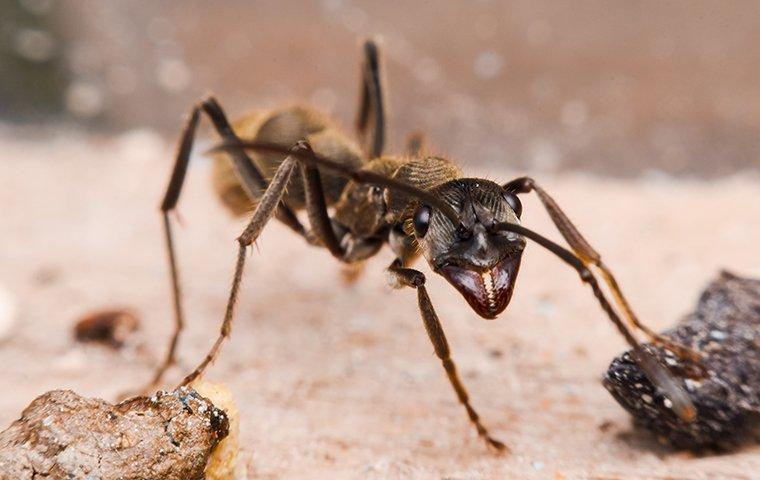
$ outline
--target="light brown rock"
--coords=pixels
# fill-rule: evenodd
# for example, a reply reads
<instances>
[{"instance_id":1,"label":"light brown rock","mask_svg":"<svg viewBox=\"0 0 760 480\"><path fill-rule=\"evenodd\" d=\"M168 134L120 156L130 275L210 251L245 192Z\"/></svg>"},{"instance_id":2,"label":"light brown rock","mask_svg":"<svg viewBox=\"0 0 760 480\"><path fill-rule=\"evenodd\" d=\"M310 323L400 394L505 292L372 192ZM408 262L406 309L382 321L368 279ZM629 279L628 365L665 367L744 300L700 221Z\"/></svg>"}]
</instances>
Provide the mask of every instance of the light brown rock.
<instances>
[{"instance_id":1,"label":"light brown rock","mask_svg":"<svg viewBox=\"0 0 760 480\"><path fill-rule=\"evenodd\" d=\"M67 390L57 390L46 393L35 399L12 425L0 434L0 480L62 479L139 480L200 480L212 449L228 434L228 420L226 414L193 390L184 387L169 393L160 392L152 397L138 397L113 405L98 399L89 399Z\"/></svg>"}]
</instances>

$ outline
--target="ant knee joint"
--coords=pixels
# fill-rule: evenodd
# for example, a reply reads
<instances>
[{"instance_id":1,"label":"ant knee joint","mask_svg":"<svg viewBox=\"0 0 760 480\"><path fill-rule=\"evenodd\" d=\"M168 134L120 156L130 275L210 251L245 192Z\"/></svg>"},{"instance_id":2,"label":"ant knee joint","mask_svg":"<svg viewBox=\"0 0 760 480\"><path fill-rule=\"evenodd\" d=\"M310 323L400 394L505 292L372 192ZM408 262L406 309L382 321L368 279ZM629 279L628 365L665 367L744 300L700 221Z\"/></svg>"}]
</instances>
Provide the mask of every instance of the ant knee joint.
<instances>
[{"instance_id":1,"label":"ant knee joint","mask_svg":"<svg viewBox=\"0 0 760 480\"><path fill-rule=\"evenodd\" d=\"M217 100L212 94L208 94L201 98L201 100L196 104L196 108L205 110L207 111L217 106L218 104Z\"/></svg>"},{"instance_id":2,"label":"ant knee joint","mask_svg":"<svg viewBox=\"0 0 760 480\"><path fill-rule=\"evenodd\" d=\"M244 233L244 234L241 235L236 239L238 243L241 248L246 248L252 244L252 241L250 237Z\"/></svg>"},{"instance_id":3,"label":"ant knee joint","mask_svg":"<svg viewBox=\"0 0 760 480\"><path fill-rule=\"evenodd\" d=\"M534 189L535 183L533 179L529 177L521 177L507 183L504 187L507 190L516 193L528 193Z\"/></svg>"},{"instance_id":4,"label":"ant knee joint","mask_svg":"<svg viewBox=\"0 0 760 480\"><path fill-rule=\"evenodd\" d=\"M412 286L416 287L414 288L420 287L425 285L425 281L426 281L425 275L421 272L417 271L414 271L410 276L409 280Z\"/></svg>"},{"instance_id":5,"label":"ant knee joint","mask_svg":"<svg viewBox=\"0 0 760 480\"><path fill-rule=\"evenodd\" d=\"M421 272L411 270L397 271L392 268L386 269L386 282L391 288L398 289L402 288L406 286L416 288L424 286L425 282L425 275Z\"/></svg>"},{"instance_id":6,"label":"ant knee joint","mask_svg":"<svg viewBox=\"0 0 760 480\"><path fill-rule=\"evenodd\" d=\"M391 269L386 269L386 281L387 285L393 289L400 289L406 286L399 274Z\"/></svg>"}]
</instances>

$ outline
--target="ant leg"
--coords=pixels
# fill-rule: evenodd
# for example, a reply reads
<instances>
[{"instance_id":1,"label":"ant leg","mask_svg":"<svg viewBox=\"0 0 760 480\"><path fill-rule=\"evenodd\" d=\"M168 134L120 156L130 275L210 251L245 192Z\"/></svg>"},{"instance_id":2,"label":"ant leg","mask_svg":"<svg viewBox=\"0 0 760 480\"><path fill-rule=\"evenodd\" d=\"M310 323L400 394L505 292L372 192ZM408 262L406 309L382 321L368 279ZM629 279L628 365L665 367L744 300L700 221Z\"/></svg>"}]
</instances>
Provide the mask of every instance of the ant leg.
<instances>
[{"instance_id":1,"label":"ant leg","mask_svg":"<svg viewBox=\"0 0 760 480\"><path fill-rule=\"evenodd\" d=\"M360 103L356 123L356 127L363 146L370 159L381 156L384 148L386 127L384 98L382 86L382 75L379 54L379 48L375 40L368 40L363 44L364 58L361 68L361 90ZM373 126L372 139L367 139L367 131L371 113Z\"/></svg>"},{"instance_id":2,"label":"ant leg","mask_svg":"<svg viewBox=\"0 0 760 480\"><path fill-rule=\"evenodd\" d=\"M292 173L298 163L295 157L289 155L280 165L261 198L254 211L250 222L238 239L239 249L233 279L222 325L218 337L202 362L189 374L183 379L180 385L187 385L202 375L208 365L214 361L218 354L221 346L225 339L230 335L234 311L242 279L247 249L258 237L264 227L274 214L286 189Z\"/></svg>"},{"instance_id":3,"label":"ant leg","mask_svg":"<svg viewBox=\"0 0 760 480\"><path fill-rule=\"evenodd\" d=\"M162 213L167 255L169 262L175 322L175 326L166 356L155 372L149 384L141 390L147 392L159 384L165 373L176 361L176 351L180 334L184 327L184 314L182 306L180 281L172 226L169 214L176 208L184 183L190 160L190 155L201 112L206 113L212 121L217 131L224 141L237 141L237 137L234 133L221 107L214 97L210 96L192 109L190 116L182 132L173 170L160 209ZM266 181L245 152L238 150L231 152L241 183L251 199L258 198L266 188ZM295 231L305 236L305 230L293 212L281 203L278 207L278 218Z\"/></svg>"},{"instance_id":4,"label":"ant leg","mask_svg":"<svg viewBox=\"0 0 760 480\"><path fill-rule=\"evenodd\" d=\"M508 450L505 444L491 436L486 428L481 422L479 416L470 403L468 394L458 375L443 328L435 311L425 287L425 277L423 273L417 270L403 267L401 260L396 260L388 267L388 272L403 286L413 287L417 290L419 308L425 328L432 343L436 354L441 361L450 382L456 393L458 399L464 406L470 420L475 426L479 435L486 441L487 445L501 451Z\"/></svg>"},{"instance_id":5,"label":"ant leg","mask_svg":"<svg viewBox=\"0 0 760 480\"><path fill-rule=\"evenodd\" d=\"M634 358L654 384L661 388L673 403L673 409L683 421L693 421L696 415L696 409L688 395L666 368L661 365L653 354L644 349L618 315L605 296L592 272L585 264L583 260L568 250L539 234L520 225L511 223L501 223L494 227L494 231L503 230L519 234L531 239L554 254L577 271L582 281L590 286L601 307L618 329L627 342L632 348Z\"/></svg>"},{"instance_id":6,"label":"ant leg","mask_svg":"<svg viewBox=\"0 0 760 480\"><path fill-rule=\"evenodd\" d=\"M623 312L629 323L644 333L652 343L662 346L672 351L682 358L698 362L701 357L698 353L659 334L640 321L629 304L612 272L601 259L601 255L594 249L582 235L553 198L531 178L523 177L512 181L505 185L505 189L518 193L528 193L532 191L536 193L553 222L562 235L586 267L593 265L599 269L603 279L611 291L616 302Z\"/></svg>"},{"instance_id":7,"label":"ant leg","mask_svg":"<svg viewBox=\"0 0 760 480\"><path fill-rule=\"evenodd\" d=\"M342 260L345 255L345 251L335 233L328 212L320 172L316 166L301 163L301 174L303 180L306 204L306 209L312 231L321 244L325 246L335 258ZM313 152L308 142L301 140L293 150L299 152Z\"/></svg>"},{"instance_id":8,"label":"ant leg","mask_svg":"<svg viewBox=\"0 0 760 480\"><path fill-rule=\"evenodd\" d=\"M190 154L199 118L200 111L198 106L195 106L192 111L182 133L172 173L160 208L162 213L166 249L169 262L175 323L175 327L165 359L156 370L150 383L143 388L143 392L147 392L160 383L163 376L168 368L176 362L176 349L178 342L179 336L184 326L184 316L181 298L181 288L174 244L172 226L169 213L176 207L186 175L189 164Z\"/></svg>"}]
</instances>

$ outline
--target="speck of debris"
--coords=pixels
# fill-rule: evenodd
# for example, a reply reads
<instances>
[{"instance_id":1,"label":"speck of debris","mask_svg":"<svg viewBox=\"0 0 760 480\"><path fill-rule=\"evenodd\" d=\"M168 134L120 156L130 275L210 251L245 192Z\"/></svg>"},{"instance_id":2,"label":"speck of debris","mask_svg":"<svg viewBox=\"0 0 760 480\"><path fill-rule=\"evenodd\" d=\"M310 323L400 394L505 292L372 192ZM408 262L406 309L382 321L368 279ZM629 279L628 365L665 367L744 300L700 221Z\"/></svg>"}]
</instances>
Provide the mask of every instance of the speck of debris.
<instances>
[{"instance_id":1,"label":"speck of debris","mask_svg":"<svg viewBox=\"0 0 760 480\"><path fill-rule=\"evenodd\" d=\"M54 284L59 278L59 272L55 268L51 267L42 267L34 273L33 281L40 286L46 286Z\"/></svg>"},{"instance_id":2,"label":"speck of debris","mask_svg":"<svg viewBox=\"0 0 760 480\"><path fill-rule=\"evenodd\" d=\"M100 343L115 348L121 348L132 333L139 329L139 320L135 314L127 310L113 309L115 310L105 310L93 312L85 316L78 321L74 328L74 334L77 341L84 342L93 342Z\"/></svg>"},{"instance_id":3,"label":"speck of debris","mask_svg":"<svg viewBox=\"0 0 760 480\"><path fill-rule=\"evenodd\" d=\"M701 295L696 310L674 328L663 333L666 337L701 353L706 373L700 371L689 361L677 359L673 354L653 345L645 346L667 365L673 374L682 378L688 394L697 409L697 418L691 422L682 421L672 409L673 402L656 389L627 352L614 359L603 379L603 384L618 402L633 415L636 424L648 429L675 447L696 450L711 448L726 450L734 448L755 436L760 426L760 280L742 278L727 272L722 272L718 279L714 280Z\"/></svg>"},{"instance_id":4,"label":"speck of debris","mask_svg":"<svg viewBox=\"0 0 760 480\"><path fill-rule=\"evenodd\" d=\"M606 432L610 430L614 425L614 423L608 420L606 420L602 422L602 423L598 425L598 429L602 432Z\"/></svg>"}]
</instances>

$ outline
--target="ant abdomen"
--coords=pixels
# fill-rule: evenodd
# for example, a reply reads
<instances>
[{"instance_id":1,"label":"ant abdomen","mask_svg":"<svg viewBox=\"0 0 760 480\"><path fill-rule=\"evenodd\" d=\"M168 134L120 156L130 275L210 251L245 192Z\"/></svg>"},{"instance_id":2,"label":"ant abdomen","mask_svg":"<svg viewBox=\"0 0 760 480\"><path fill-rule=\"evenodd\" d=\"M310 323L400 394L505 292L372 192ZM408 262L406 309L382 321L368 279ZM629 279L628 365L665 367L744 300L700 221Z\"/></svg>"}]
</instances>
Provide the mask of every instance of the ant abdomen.
<instances>
[{"instance_id":1,"label":"ant abdomen","mask_svg":"<svg viewBox=\"0 0 760 480\"><path fill-rule=\"evenodd\" d=\"M358 168L366 162L359 147L351 140L326 116L311 108L297 105L267 112L258 112L246 115L232 124L233 129L240 140L273 143L280 145L293 145L302 140L306 140L317 154L330 158L352 168ZM212 178L215 191L224 205L235 215L243 215L252 211L257 203L257 199L251 200L242 186L229 155L225 153L217 153L214 158L213 173ZM291 177L287 190L283 197L284 203L295 211L305 208L304 188L300 173L296 171ZM268 183L284 159L281 154L263 153L252 153L251 158L263 175ZM320 171L325 198L329 206L338 200L347 181L339 177Z\"/></svg>"}]
</instances>

